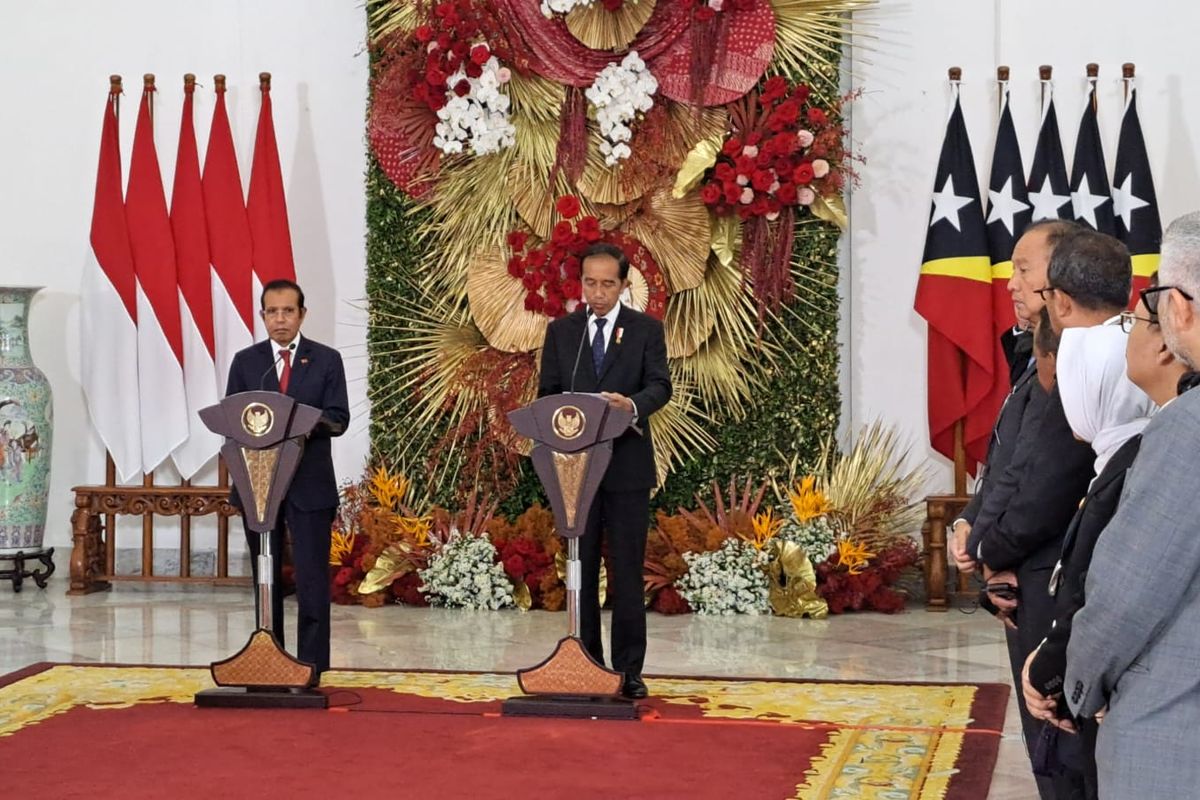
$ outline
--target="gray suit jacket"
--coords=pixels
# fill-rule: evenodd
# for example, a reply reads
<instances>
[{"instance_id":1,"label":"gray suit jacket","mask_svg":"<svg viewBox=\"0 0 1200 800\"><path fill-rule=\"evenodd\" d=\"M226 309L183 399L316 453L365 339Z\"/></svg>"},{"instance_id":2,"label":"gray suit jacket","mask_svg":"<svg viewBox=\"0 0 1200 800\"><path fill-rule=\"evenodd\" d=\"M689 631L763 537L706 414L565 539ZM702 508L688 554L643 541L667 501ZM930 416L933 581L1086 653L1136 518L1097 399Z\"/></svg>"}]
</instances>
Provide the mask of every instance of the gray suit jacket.
<instances>
[{"instance_id":1,"label":"gray suit jacket","mask_svg":"<svg viewBox=\"0 0 1200 800\"><path fill-rule=\"evenodd\" d=\"M1200 392L1187 392L1159 412L1145 429L1140 452L1128 476L1119 509L1097 542L1085 585L1086 604L1076 616L1068 648L1065 693L1071 711L1082 717L1091 716L1108 704L1108 712L1099 730L1097 757L1102 797L1125 798L1195 797L1200 780L1200 760L1193 735L1200 727L1200 534L1197 523L1200 499L1200 471L1196 467L1200 443Z\"/></svg>"}]
</instances>

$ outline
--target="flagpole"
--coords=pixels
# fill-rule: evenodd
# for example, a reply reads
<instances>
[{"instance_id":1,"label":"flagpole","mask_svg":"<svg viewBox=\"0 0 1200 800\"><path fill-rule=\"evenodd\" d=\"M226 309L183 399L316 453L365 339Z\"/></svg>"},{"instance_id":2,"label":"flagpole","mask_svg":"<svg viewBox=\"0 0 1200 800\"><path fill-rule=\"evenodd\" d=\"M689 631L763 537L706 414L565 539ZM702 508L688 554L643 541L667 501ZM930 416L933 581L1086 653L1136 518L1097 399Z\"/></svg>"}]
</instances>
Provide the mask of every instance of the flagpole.
<instances>
[{"instance_id":1,"label":"flagpole","mask_svg":"<svg viewBox=\"0 0 1200 800\"><path fill-rule=\"evenodd\" d=\"M997 80L999 92L998 101L998 109L1001 114L1004 108L1010 74L1010 70L1008 66L999 66L997 69Z\"/></svg>"},{"instance_id":2,"label":"flagpole","mask_svg":"<svg viewBox=\"0 0 1200 800\"><path fill-rule=\"evenodd\" d=\"M1098 110L1098 101L1096 89L1098 81L1099 64L1095 63L1088 63L1086 66L1086 71L1089 87L1090 101L1094 112Z\"/></svg>"},{"instance_id":3,"label":"flagpole","mask_svg":"<svg viewBox=\"0 0 1200 800\"><path fill-rule=\"evenodd\" d=\"M1046 104L1046 95L1048 90L1052 92L1052 75L1053 67L1050 65L1041 65L1039 68L1039 77L1041 85L1041 109L1040 114L1044 119Z\"/></svg>"},{"instance_id":4,"label":"flagpole","mask_svg":"<svg viewBox=\"0 0 1200 800\"><path fill-rule=\"evenodd\" d=\"M105 569L106 574L115 574L116 530L116 514L107 514L104 519L105 541L106 548ZM109 99L115 119L119 122L119 98L123 91L122 84L122 76L113 73L110 77L110 90ZM106 448L105 483L106 487L115 487L117 484L116 465L111 453Z\"/></svg>"},{"instance_id":5,"label":"flagpole","mask_svg":"<svg viewBox=\"0 0 1200 800\"><path fill-rule=\"evenodd\" d=\"M966 495L966 480L967 474L965 444L965 418L959 418L954 425L954 440L953 444L954 468L954 495L961 497ZM958 100L960 85L962 77L962 69L957 66L953 66L948 69L948 77L955 104ZM962 379L965 386L967 364L965 356L960 350L959 356Z\"/></svg>"},{"instance_id":6,"label":"flagpole","mask_svg":"<svg viewBox=\"0 0 1200 800\"><path fill-rule=\"evenodd\" d=\"M1134 89L1135 66L1133 62L1127 62L1122 65L1122 79L1124 91L1124 103L1127 107L1132 90Z\"/></svg>"}]
</instances>

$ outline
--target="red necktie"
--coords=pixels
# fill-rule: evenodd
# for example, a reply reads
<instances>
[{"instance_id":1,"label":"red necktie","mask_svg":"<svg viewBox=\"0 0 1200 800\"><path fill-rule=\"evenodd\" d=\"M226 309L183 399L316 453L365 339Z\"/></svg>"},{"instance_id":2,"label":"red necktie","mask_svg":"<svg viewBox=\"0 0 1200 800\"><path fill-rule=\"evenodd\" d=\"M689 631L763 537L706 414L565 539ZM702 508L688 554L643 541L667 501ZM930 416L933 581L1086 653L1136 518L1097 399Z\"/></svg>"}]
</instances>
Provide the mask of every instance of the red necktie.
<instances>
[{"instance_id":1,"label":"red necktie","mask_svg":"<svg viewBox=\"0 0 1200 800\"><path fill-rule=\"evenodd\" d=\"M291 350L285 349L280 351L283 365L279 380L280 391L283 393L287 392L291 372L290 361Z\"/></svg>"}]
</instances>

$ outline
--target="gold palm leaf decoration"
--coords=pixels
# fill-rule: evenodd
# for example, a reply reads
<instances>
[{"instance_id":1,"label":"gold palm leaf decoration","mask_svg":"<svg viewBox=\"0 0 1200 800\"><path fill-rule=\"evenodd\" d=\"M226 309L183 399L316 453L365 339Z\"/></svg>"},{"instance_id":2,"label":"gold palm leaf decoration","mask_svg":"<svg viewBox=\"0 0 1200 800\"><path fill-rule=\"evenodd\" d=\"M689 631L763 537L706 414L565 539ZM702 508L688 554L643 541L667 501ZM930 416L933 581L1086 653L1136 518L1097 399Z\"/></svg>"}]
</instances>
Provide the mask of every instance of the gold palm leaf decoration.
<instances>
[{"instance_id":1,"label":"gold palm leaf decoration","mask_svg":"<svg viewBox=\"0 0 1200 800\"><path fill-rule=\"evenodd\" d=\"M418 4L409 0L367 0L366 5L368 16L368 29L372 43L379 42L394 33L406 33L416 28L420 22L421 16L418 9Z\"/></svg>"},{"instance_id":2,"label":"gold palm leaf decoration","mask_svg":"<svg viewBox=\"0 0 1200 800\"><path fill-rule=\"evenodd\" d=\"M658 480L661 485L673 467L691 457L712 452L716 449L717 442L708 431L712 420L697 403L694 388L673 371L673 394L670 402L652 416L652 436Z\"/></svg>"},{"instance_id":3,"label":"gold palm leaf decoration","mask_svg":"<svg viewBox=\"0 0 1200 800\"><path fill-rule=\"evenodd\" d=\"M514 227L515 214L509 196L496 188L504 186L515 156L511 148L497 153L473 158L465 162L461 159L446 159L432 201L433 212L430 221L423 225L420 235L432 238L432 251L439 254L438 262L427 271L423 288L434 296L444 298L456 306L465 298L467 274L478 250L489 247L499 248L504 244L507 233Z\"/></svg>"},{"instance_id":4,"label":"gold palm leaf decoration","mask_svg":"<svg viewBox=\"0 0 1200 800\"><path fill-rule=\"evenodd\" d=\"M710 305L696 301L699 289L673 295L669 300L664 322L668 359L685 359L694 355L699 348L711 337L715 328L715 316Z\"/></svg>"},{"instance_id":5,"label":"gold palm leaf decoration","mask_svg":"<svg viewBox=\"0 0 1200 800\"><path fill-rule=\"evenodd\" d=\"M837 252L831 251L821 257L803 262L795 260L791 261L791 271L796 286L794 303L784 307L782 312L806 323L814 332L824 328L817 322L823 315L836 315L837 308L816 303L812 298L819 297L831 287L836 287L838 280ZM795 233L797 240L810 236L820 236L823 232L824 222L806 216L798 222ZM812 248L804 247L804 252L813 252Z\"/></svg>"},{"instance_id":6,"label":"gold palm leaf decoration","mask_svg":"<svg viewBox=\"0 0 1200 800\"><path fill-rule=\"evenodd\" d=\"M579 41L592 49L622 51L633 41L652 15L656 4L655 0L627 0L617 11L609 12L599 0L588 6L577 7L566 15L566 25L569 32Z\"/></svg>"},{"instance_id":7,"label":"gold palm leaf decoration","mask_svg":"<svg viewBox=\"0 0 1200 800\"><path fill-rule=\"evenodd\" d=\"M507 179L507 191L519 216L540 239L549 239L554 225L560 218L555 209L555 201L560 197L574 193L565 174L560 173L556 179L556 189L549 193L546 184L550 167L543 167L520 160L512 164ZM597 208L591 201L581 197L581 215L597 215ZM608 229L616 226L602 221L602 228Z\"/></svg>"},{"instance_id":8,"label":"gold palm leaf decoration","mask_svg":"<svg viewBox=\"0 0 1200 800\"><path fill-rule=\"evenodd\" d=\"M674 198L670 187L662 186L643 199L637 212L623 223L622 229L644 243L664 272L669 287L672 293L695 288L703 282L706 270L706 262L710 249L710 215L698 192L693 191L679 199Z\"/></svg>"},{"instance_id":9,"label":"gold palm leaf decoration","mask_svg":"<svg viewBox=\"0 0 1200 800\"><path fill-rule=\"evenodd\" d=\"M776 18L775 49L770 72L784 74L810 74L813 64L837 64L841 58L842 48L852 40L859 46L865 37L861 24L853 24L851 17L852 12L865 9L875 4L874 0L770 0ZM832 101L818 81L812 87L819 98ZM836 81L831 88L836 93Z\"/></svg>"},{"instance_id":10,"label":"gold palm leaf decoration","mask_svg":"<svg viewBox=\"0 0 1200 800\"><path fill-rule=\"evenodd\" d=\"M909 458L909 447L902 445L897 431L878 420L859 431L849 452L839 455L832 441L827 443L816 471L819 476L817 488L826 496L835 516L842 520L846 536L879 553L898 539L909 536L921 526L924 509L913 500L922 493L926 477L923 468L910 469L905 465Z\"/></svg>"},{"instance_id":11,"label":"gold palm leaf decoration","mask_svg":"<svg viewBox=\"0 0 1200 800\"><path fill-rule=\"evenodd\" d=\"M557 127L565 90L563 85L533 74L525 75L514 72L506 87L506 92L510 99L510 117L518 130L524 122L551 122L556 126L555 139L557 141Z\"/></svg>"},{"instance_id":12,"label":"gold palm leaf decoration","mask_svg":"<svg viewBox=\"0 0 1200 800\"><path fill-rule=\"evenodd\" d=\"M459 396L454 404L449 400L457 392L456 377L466 361L487 346L479 332L469 321L465 310L448 307L428 294L400 300L394 312L384 313L371 310L371 325L386 336L374 342L374 357L385 357L394 365L386 379L373 383L370 398L374 409L405 409L403 424L409 435L397 438L391 450L378 453L381 461L406 474L422 473L426 470L428 453L443 423L456 426L471 408L472 398ZM431 485L448 476L432 476Z\"/></svg>"},{"instance_id":13,"label":"gold palm leaf decoration","mask_svg":"<svg viewBox=\"0 0 1200 800\"><path fill-rule=\"evenodd\" d=\"M754 348L756 358L769 351L763 349L757 333L757 313L755 304L736 261L728 265L722 265L715 255L709 255L704 283L695 289L677 293L670 298L664 323L667 334L668 355L675 359L693 354L712 334L713 330L719 331L724 341L746 360Z\"/></svg>"},{"instance_id":14,"label":"gold palm leaf decoration","mask_svg":"<svg viewBox=\"0 0 1200 800\"><path fill-rule=\"evenodd\" d=\"M672 360L671 364L683 380L695 385L698 397L706 407L720 407L736 420L744 417L747 406L763 385L760 375L762 367L748 358L749 354L729 344L718 334L710 338L690 357Z\"/></svg>"},{"instance_id":15,"label":"gold palm leaf decoration","mask_svg":"<svg viewBox=\"0 0 1200 800\"><path fill-rule=\"evenodd\" d=\"M525 287L507 272L507 250L495 247L480 248L468 272L467 291L472 320L491 346L507 352L521 352L541 348L549 318L545 314L524 310Z\"/></svg>"}]
</instances>

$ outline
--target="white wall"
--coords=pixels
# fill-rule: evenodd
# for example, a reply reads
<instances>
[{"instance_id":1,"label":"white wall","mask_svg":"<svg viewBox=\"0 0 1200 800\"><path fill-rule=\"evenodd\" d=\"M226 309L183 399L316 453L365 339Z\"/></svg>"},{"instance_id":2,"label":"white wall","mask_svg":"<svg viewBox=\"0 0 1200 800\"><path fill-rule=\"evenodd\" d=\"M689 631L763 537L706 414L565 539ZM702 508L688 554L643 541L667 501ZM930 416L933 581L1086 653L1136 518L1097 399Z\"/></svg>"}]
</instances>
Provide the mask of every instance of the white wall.
<instances>
[{"instance_id":1,"label":"white wall","mask_svg":"<svg viewBox=\"0 0 1200 800\"><path fill-rule=\"evenodd\" d=\"M364 9L354 0L218 0L200 3L156 0L70 0L52 5L0 0L0 72L7 76L0 135L0 283L46 286L33 303L30 338L34 359L50 379L54 394L55 426L47 544L65 546L58 563L65 573L73 485L104 482L104 449L90 428L80 384L79 287L86 256L102 115L110 72L124 76L121 129L126 178L143 72L157 74L156 144L168 196L173 178L185 71L198 75L194 123L203 159L213 107L212 74L227 74L227 100L243 182L247 186L259 105L257 73L271 71L275 125L289 210L297 272L311 308L304 332L341 350L345 360L354 422L333 448L340 477L360 475L367 449L365 318L358 310L365 293L364 113L367 93ZM201 474L196 482L210 482L216 476Z\"/></svg>"},{"instance_id":2,"label":"white wall","mask_svg":"<svg viewBox=\"0 0 1200 800\"><path fill-rule=\"evenodd\" d=\"M912 309L928 216L934 175L949 107L946 69L954 64L963 68L962 100L984 198L997 117L996 66L1011 66L1011 103L1027 171L1038 127L1039 64L1055 66L1056 104L1068 168L1086 95L1085 63L1099 63L1100 126L1111 175L1122 108L1121 63L1131 60L1137 67L1140 113L1164 223L1200 206L1200 172L1192 138L1200 126L1200 101L1196 89L1200 58L1193 34L1200 22L1200 9L1191 4L1148 0L1132 5L1114 0L969 0L881 0L878 7L858 16L875 39L863 39L850 58L854 84L866 92L851 108L856 149L868 159L852 198L849 262L849 387L845 387L852 426L880 417L896 423L931 463L931 489L945 491L952 487L952 465L927 447L925 323Z\"/></svg>"}]
</instances>

